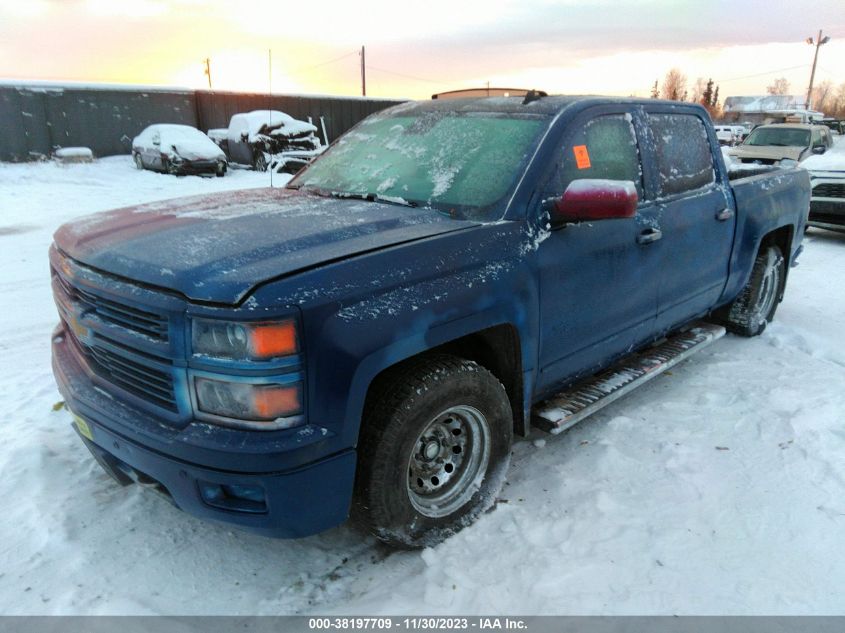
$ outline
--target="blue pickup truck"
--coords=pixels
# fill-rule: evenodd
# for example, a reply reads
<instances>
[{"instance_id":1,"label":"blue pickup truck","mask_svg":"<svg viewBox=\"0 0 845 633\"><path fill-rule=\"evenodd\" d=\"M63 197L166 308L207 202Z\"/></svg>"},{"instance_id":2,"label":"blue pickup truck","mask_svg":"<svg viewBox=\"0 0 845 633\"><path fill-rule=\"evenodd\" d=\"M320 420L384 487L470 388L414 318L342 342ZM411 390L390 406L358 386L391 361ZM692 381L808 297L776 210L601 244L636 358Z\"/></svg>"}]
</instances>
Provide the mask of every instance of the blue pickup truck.
<instances>
[{"instance_id":1,"label":"blue pickup truck","mask_svg":"<svg viewBox=\"0 0 845 633\"><path fill-rule=\"evenodd\" d=\"M661 101L530 95L523 97L416 102L393 107L363 121L290 182L287 188L242 191L154 203L100 214L66 224L56 232L49 256L60 322L53 336L53 368L78 433L100 465L121 484L137 483L159 491L185 512L276 537L301 537L338 525L350 516L386 543L404 548L432 544L467 525L494 502L506 475L513 438L538 428L557 433L728 331L750 337L761 332L782 299L788 272L799 254L811 191L804 170L764 167L728 172L707 112L697 105Z\"/></svg>"}]
</instances>

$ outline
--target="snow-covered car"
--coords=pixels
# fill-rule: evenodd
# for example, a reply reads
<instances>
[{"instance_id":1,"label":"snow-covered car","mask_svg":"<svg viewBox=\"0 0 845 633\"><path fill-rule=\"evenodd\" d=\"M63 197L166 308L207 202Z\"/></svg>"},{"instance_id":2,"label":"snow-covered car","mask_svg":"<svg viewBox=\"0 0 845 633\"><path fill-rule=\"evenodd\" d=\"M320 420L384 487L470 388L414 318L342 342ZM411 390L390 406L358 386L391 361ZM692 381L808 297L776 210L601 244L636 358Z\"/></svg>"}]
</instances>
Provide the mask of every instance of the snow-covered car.
<instances>
[{"instance_id":1,"label":"snow-covered car","mask_svg":"<svg viewBox=\"0 0 845 633\"><path fill-rule=\"evenodd\" d=\"M736 138L736 142L739 143L745 140L750 133L749 128L743 125L734 125L730 127L732 127L734 134Z\"/></svg>"},{"instance_id":2,"label":"snow-covered car","mask_svg":"<svg viewBox=\"0 0 845 633\"><path fill-rule=\"evenodd\" d=\"M132 150L133 158L138 169L149 169L171 174L188 174L211 173L221 177L226 173L228 160L224 152L202 132L190 126L177 124L155 124L149 126L133 139Z\"/></svg>"},{"instance_id":3,"label":"snow-covered car","mask_svg":"<svg viewBox=\"0 0 845 633\"><path fill-rule=\"evenodd\" d=\"M718 125L714 127L719 144L723 146L728 145L732 146L736 144L740 138L733 126L724 125L720 126Z\"/></svg>"},{"instance_id":4,"label":"snow-covered car","mask_svg":"<svg viewBox=\"0 0 845 633\"><path fill-rule=\"evenodd\" d=\"M306 164L325 149L317 135L317 128L310 123L296 119L285 113L275 110L257 110L249 112L237 114L232 117L224 138L222 129L209 130L209 134L227 154L232 162L250 166L259 171L273 170L294 173Z\"/></svg>"},{"instance_id":5,"label":"snow-covered car","mask_svg":"<svg viewBox=\"0 0 845 633\"><path fill-rule=\"evenodd\" d=\"M841 232L845 232L845 145L837 144L823 155L814 155L805 160L801 165L810 172L812 190L808 225Z\"/></svg>"},{"instance_id":6,"label":"snow-covered car","mask_svg":"<svg viewBox=\"0 0 845 633\"><path fill-rule=\"evenodd\" d=\"M739 163L757 163L767 165L778 165L784 160L801 161L815 154L823 154L833 146L832 136L829 129L825 126L806 124L771 124L757 127L748 136L742 144L731 150L730 154Z\"/></svg>"}]
</instances>

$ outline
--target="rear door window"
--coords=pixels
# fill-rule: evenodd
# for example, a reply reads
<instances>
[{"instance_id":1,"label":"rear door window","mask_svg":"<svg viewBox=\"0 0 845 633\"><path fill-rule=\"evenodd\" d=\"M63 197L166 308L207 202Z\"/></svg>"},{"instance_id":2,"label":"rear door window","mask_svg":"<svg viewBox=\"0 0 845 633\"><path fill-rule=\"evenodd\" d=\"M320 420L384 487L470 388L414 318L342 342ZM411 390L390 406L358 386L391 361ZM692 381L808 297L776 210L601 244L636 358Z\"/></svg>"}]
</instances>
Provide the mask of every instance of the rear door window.
<instances>
[{"instance_id":1,"label":"rear door window","mask_svg":"<svg viewBox=\"0 0 845 633\"><path fill-rule=\"evenodd\" d=\"M705 125L698 116L683 114L650 114L648 118L655 145L655 156L658 175L658 195L663 197L699 189L715 182L715 174L712 155Z\"/></svg>"}]
</instances>

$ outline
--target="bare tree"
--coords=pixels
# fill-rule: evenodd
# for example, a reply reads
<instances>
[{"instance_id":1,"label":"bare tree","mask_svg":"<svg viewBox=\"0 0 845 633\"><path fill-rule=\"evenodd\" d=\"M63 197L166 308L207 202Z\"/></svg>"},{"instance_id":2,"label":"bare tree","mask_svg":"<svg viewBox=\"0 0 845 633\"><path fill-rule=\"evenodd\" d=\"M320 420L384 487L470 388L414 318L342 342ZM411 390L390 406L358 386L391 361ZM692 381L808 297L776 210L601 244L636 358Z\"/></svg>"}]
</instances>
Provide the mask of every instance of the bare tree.
<instances>
[{"instance_id":1,"label":"bare tree","mask_svg":"<svg viewBox=\"0 0 845 633\"><path fill-rule=\"evenodd\" d=\"M782 77L774 80L772 84L767 87L767 93L773 95L785 95L789 94L790 86L789 82L786 78Z\"/></svg>"},{"instance_id":2,"label":"bare tree","mask_svg":"<svg viewBox=\"0 0 845 633\"><path fill-rule=\"evenodd\" d=\"M835 118L840 119L845 119L845 83L841 83L837 90L834 104L829 113L825 113Z\"/></svg>"},{"instance_id":3,"label":"bare tree","mask_svg":"<svg viewBox=\"0 0 845 633\"><path fill-rule=\"evenodd\" d=\"M672 100L681 100L686 90L687 78L678 68L672 68L667 73L663 81L661 88L661 94L662 98Z\"/></svg>"},{"instance_id":4,"label":"bare tree","mask_svg":"<svg viewBox=\"0 0 845 633\"><path fill-rule=\"evenodd\" d=\"M693 87L691 101L698 103L701 103L707 86L707 81L702 77L698 77L695 82Z\"/></svg>"},{"instance_id":5,"label":"bare tree","mask_svg":"<svg viewBox=\"0 0 845 633\"><path fill-rule=\"evenodd\" d=\"M831 81L824 81L814 88L812 94L812 103L813 109L827 114L835 109L836 105L836 94L835 89Z\"/></svg>"}]
</instances>

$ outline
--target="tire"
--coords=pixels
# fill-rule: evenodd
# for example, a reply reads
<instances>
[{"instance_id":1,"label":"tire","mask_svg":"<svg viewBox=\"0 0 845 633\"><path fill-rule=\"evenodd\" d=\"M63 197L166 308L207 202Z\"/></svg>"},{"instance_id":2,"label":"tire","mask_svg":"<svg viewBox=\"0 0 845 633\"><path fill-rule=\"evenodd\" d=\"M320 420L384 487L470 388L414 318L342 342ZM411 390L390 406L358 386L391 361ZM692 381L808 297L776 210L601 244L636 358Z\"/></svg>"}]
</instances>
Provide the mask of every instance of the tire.
<instances>
[{"instance_id":1,"label":"tire","mask_svg":"<svg viewBox=\"0 0 845 633\"><path fill-rule=\"evenodd\" d=\"M742 336L749 337L761 334L774 316L784 291L786 272L784 258L778 246L770 245L761 249L755 260L749 281L734 301L723 310L722 320L729 331Z\"/></svg>"},{"instance_id":2,"label":"tire","mask_svg":"<svg viewBox=\"0 0 845 633\"><path fill-rule=\"evenodd\" d=\"M173 175L178 175L179 169L174 165L167 159L162 159L162 172L166 174Z\"/></svg>"},{"instance_id":3,"label":"tire","mask_svg":"<svg viewBox=\"0 0 845 633\"><path fill-rule=\"evenodd\" d=\"M421 357L405 364L375 385L367 402L358 450L359 458L352 511L353 520L388 545L408 549L434 545L468 525L493 503L503 484L509 463L513 419L510 404L503 386L488 370L471 361L448 355Z\"/></svg>"},{"instance_id":4,"label":"tire","mask_svg":"<svg viewBox=\"0 0 845 633\"><path fill-rule=\"evenodd\" d=\"M258 152L255 157L253 162L253 166L256 171L266 172L268 168L268 164L265 156L263 152Z\"/></svg>"},{"instance_id":5,"label":"tire","mask_svg":"<svg viewBox=\"0 0 845 633\"><path fill-rule=\"evenodd\" d=\"M134 154L134 161L135 165L138 170L143 170L144 168L143 161L140 155L140 154L135 153L137 154Z\"/></svg>"},{"instance_id":6,"label":"tire","mask_svg":"<svg viewBox=\"0 0 845 633\"><path fill-rule=\"evenodd\" d=\"M217 177L224 177L226 173L227 169L227 165L223 162L219 163L215 172Z\"/></svg>"}]
</instances>

